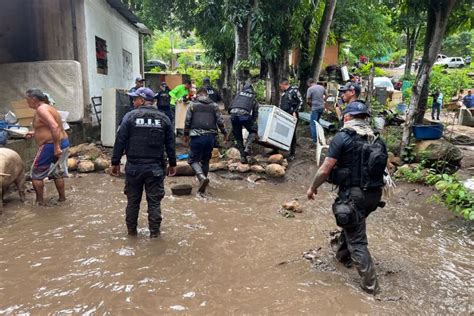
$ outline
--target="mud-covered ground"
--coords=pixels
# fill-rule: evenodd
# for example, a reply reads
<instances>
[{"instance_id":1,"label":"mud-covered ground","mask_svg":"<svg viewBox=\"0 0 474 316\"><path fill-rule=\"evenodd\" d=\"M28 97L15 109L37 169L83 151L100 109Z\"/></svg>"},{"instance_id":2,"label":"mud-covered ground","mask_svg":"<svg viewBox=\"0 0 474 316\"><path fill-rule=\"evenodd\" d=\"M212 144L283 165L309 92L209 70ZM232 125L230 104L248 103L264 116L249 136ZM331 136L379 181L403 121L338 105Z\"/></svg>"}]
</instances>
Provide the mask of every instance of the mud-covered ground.
<instances>
[{"instance_id":1,"label":"mud-covered ground","mask_svg":"<svg viewBox=\"0 0 474 316\"><path fill-rule=\"evenodd\" d=\"M44 315L49 313L122 314L150 315L175 313L205 315L244 314L398 314L474 314L473 281L474 244L471 226L442 207L431 202L430 197L435 193L431 188L401 184L385 208L373 213L368 220L369 247L377 265L382 291L378 297L369 296L359 289L357 272L353 269L347 269L335 261L329 244L330 234L336 227L330 207L334 195L329 185L324 185L315 201L305 201L306 187L315 168L310 151L299 150L298 158L289 168L284 182L262 181L254 183L243 180L230 180L225 173L212 174L208 199L170 196L169 188L172 183L195 183L191 177L166 179L167 195L162 203L164 218L161 238L149 241L147 228L146 205L142 204L138 238L127 237L124 222L125 197L122 192L124 180L103 174L89 174L67 180L68 201L62 205L39 209L32 205L34 195L30 193L26 204L21 204L15 194L9 194L0 222L0 313ZM298 197L304 212L288 219L280 213L281 204ZM54 186L50 182L47 186L47 196L55 196ZM301 255L310 250L314 258L311 262Z\"/></svg>"}]
</instances>

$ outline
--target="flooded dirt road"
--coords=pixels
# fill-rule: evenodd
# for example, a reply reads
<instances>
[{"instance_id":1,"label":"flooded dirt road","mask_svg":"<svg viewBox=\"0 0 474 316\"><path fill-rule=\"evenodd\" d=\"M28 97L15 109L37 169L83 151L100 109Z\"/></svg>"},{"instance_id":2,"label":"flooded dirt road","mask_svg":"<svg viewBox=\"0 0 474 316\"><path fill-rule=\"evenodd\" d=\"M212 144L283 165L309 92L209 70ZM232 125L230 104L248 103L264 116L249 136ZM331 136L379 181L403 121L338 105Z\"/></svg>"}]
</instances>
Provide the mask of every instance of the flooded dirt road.
<instances>
[{"instance_id":1,"label":"flooded dirt road","mask_svg":"<svg viewBox=\"0 0 474 316\"><path fill-rule=\"evenodd\" d=\"M428 188L401 186L386 208L376 211L368 220L369 247L377 265L382 291L375 299L358 289L358 277L355 269L348 270L334 261L329 244L329 233L336 228L330 209L333 194L328 186L322 189L317 201L309 202L304 199L304 180L274 184L229 180L213 173L210 191L211 197L206 201L193 197L176 198L168 194L163 201L163 235L157 240L149 240L145 212L141 212L139 237L127 238L124 222L125 195L121 194L124 180L98 174L90 174L67 180L68 201L65 205L40 209L30 206L34 195L28 194L28 205L20 204L15 195L10 194L0 222L0 314L74 314L149 315L178 313L204 315L245 314L410 314L474 314L473 297L474 280L472 228L443 208L427 201L433 192ZM286 219L279 212L280 204L298 196L304 207L304 213ZM302 253L316 248L313 262L303 259ZM191 183L192 178L174 178L166 182ZM55 194L53 185L47 184L47 196Z\"/></svg>"}]
</instances>

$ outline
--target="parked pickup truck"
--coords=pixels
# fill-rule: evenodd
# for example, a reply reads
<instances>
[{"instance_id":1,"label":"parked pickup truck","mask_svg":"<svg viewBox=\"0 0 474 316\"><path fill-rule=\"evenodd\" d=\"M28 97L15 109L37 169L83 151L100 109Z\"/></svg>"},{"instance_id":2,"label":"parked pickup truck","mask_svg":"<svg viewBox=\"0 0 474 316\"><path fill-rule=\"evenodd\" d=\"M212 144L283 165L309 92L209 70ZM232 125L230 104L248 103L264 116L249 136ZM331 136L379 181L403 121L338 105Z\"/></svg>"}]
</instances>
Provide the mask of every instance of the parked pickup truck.
<instances>
[{"instance_id":1,"label":"parked pickup truck","mask_svg":"<svg viewBox=\"0 0 474 316\"><path fill-rule=\"evenodd\" d=\"M448 57L443 59L442 59L434 63L434 65L440 65L444 67L445 68L463 68L465 65L464 59L461 57Z\"/></svg>"}]
</instances>

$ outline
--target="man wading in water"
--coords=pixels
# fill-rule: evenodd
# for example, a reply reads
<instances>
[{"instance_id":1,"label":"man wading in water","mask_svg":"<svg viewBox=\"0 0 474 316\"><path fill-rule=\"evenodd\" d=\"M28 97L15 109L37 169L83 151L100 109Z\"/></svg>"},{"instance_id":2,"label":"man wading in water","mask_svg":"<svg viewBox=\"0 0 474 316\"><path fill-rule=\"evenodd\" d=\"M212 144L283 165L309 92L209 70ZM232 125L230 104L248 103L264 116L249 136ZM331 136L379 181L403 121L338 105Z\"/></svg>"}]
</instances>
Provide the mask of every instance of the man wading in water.
<instances>
[{"instance_id":1,"label":"man wading in water","mask_svg":"<svg viewBox=\"0 0 474 316\"><path fill-rule=\"evenodd\" d=\"M348 104L343 113L345 122L344 127L334 138L330 144L327 156L323 164L318 170L307 192L308 199L314 199L318 189L326 180L339 187L338 196L332 206L337 225L341 227L342 231L339 237L336 258L347 267L355 265L361 278L361 286L364 291L375 295L379 289L374 263L367 247L366 222L367 216L378 207L385 204L381 202L382 190L384 183L384 174L388 157L386 147L378 134L370 126L366 119L370 116L366 105L357 99L360 93L360 87L353 83L348 83L340 89L344 101Z\"/></svg>"},{"instance_id":2,"label":"man wading in water","mask_svg":"<svg viewBox=\"0 0 474 316\"><path fill-rule=\"evenodd\" d=\"M64 178L68 176L67 171L68 150L70 146L67 133L64 130L60 115L56 109L49 104L48 98L40 89L29 89L26 93L26 99L29 107L36 110L36 113L33 120L33 127L34 131L27 134L27 137L34 137L39 147L31 169L31 173L32 183L36 193L36 202L40 205L45 205L43 194L44 192L44 184L43 180L48 177L54 180L59 195L58 202L66 201Z\"/></svg>"}]
</instances>

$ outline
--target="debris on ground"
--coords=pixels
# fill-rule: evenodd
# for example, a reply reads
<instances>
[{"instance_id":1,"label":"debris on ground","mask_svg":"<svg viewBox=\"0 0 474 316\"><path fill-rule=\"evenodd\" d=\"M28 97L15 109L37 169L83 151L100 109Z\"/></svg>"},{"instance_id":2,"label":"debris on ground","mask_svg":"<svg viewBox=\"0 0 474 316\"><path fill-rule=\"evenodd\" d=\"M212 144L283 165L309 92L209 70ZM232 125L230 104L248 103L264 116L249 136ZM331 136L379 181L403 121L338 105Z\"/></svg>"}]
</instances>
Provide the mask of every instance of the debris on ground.
<instances>
[{"instance_id":1,"label":"debris on ground","mask_svg":"<svg viewBox=\"0 0 474 316\"><path fill-rule=\"evenodd\" d=\"M286 172L284 167L278 164L269 164L265 169L266 174L271 177L276 178L280 178L284 177Z\"/></svg>"},{"instance_id":2,"label":"debris on ground","mask_svg":"<svg viewBox=\"0 0 474 316\"><path fill-rule=\"evenodd\" d=\"M312 262L316 261L316 259L320 258L321 255L320 252L322 248L320 247L316 248L314 248L309 250L305 252L303 252L303 258L304 258L311 261Z\"/></svg>"},{"instance_id":3,"label":"debris on ground","mask_svg":"<svg viewBox=\"0 0 474 316\"><path fill-rule=\"evenodd\" d=\"M290 201L283 204L282 207L283 209L294 212L295 213L302 213L303 211L301 204L296 199L291 201Z\"/></svg>"},{"instance_id":4,"label":"debris on ground","mask_svg":"<svg viewBox=\"0 0 474 316\"><path fill-rule=\"evenodd\" d=\"M71 147L69 150L68 169L70 171L76 171L80 173L87 173L97 171L103 171L108 170L111 164L110 159L108 154L105 149L99 146L94 143L84 143L79 145Z\"/></svg>"}]
</instances>

